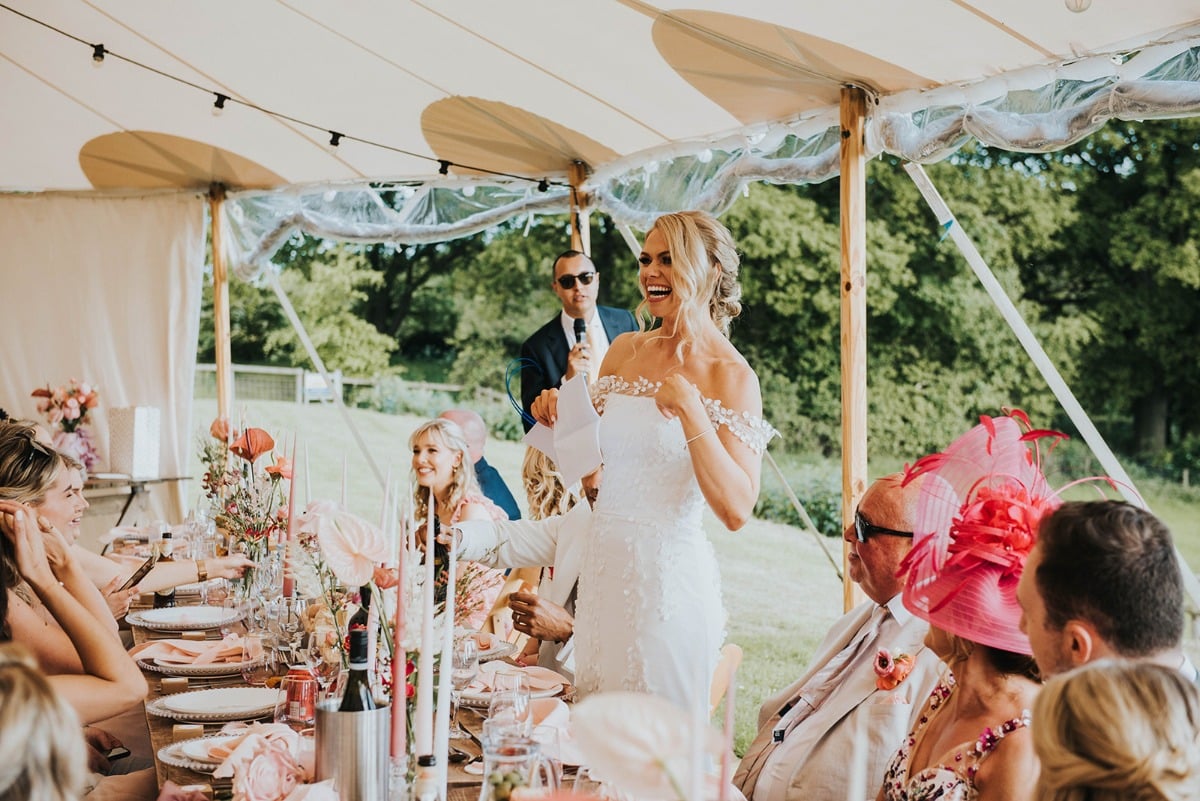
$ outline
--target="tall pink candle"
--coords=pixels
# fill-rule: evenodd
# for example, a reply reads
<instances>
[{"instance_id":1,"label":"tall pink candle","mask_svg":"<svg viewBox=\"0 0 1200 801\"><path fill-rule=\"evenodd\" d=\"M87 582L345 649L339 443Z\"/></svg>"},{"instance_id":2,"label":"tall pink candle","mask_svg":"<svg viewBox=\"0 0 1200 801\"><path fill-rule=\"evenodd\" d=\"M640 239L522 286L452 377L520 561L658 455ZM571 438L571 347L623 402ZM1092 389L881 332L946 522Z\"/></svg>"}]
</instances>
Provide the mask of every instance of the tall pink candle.
<instances>
[{"instance_id":1,"label":"tall pink candle","mask_svg":"<svg viewBox=\"0 0 1200 801\"><path fill-rule=\"evenodd\" d=\"M287 524L284 557L284 573L282 593L284 597L291 597L295 594L294 583L289 556L289 552L295 537L296 523L295 505L296 493L296 438L294 434L291 452L292 477L289 483L287 510Z\"/></svg>"},{"instance_id":2,"label":"tall pink candle","mask_svg":"<svg viewBox=\"0 0 1200 801\"><path fill-rule=\"evenodd\" d=\"M415 743L418 755L433 755L433 714L434 650L436 646L433 633L434 609L434 542L435 498L432 486L429 491L428 513L426 533L425 574L423 593L422 628L418 669L418 684L415 727Z\"/></svg>"},{"instance_id":3,"label":"tall pink candle","mask_svg":"<svg viewBox=\"0 0 1200 801\"><path fill-rule=\"evenodd\" d=\"M405 546L407 520L403 520L398 535L399 546L398 565L397 569L400 580L397 590L395 617L393 628L394 639L392 669L392 692L390 754L394 760L404 758L407 752L407 705L406 682L407 654L403 645L405 633L406 579L406 566L407 550Z\"/></svg>"}]
</instances>

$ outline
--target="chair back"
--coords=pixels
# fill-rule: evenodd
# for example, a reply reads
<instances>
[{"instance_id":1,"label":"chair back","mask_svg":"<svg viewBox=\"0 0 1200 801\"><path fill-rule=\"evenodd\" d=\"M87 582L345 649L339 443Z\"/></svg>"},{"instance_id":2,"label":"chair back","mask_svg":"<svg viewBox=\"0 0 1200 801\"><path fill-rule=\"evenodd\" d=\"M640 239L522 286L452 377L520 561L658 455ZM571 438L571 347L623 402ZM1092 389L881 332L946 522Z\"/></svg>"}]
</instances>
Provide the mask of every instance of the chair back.
<instances>
[{"instance_id":1,"label":"chair back","mask_svg":"<svg viewBox=\"0 0 1200 801\"><path fill-rule=\"evenodd\" d=\"M720 658L716 667L710 687L710 717L719 706L729 687L731 681L743 658L743 652L739 645L728 643L722 648Z\"/></svg>"}]
</instances>

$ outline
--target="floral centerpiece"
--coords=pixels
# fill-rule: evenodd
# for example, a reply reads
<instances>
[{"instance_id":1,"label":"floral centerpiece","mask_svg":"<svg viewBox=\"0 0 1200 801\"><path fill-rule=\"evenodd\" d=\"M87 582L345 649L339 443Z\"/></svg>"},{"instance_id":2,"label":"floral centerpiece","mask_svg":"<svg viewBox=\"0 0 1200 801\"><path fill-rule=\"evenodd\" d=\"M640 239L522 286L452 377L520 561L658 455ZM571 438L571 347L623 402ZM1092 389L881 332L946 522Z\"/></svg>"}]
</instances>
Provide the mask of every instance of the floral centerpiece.
<instances>
[{"instance_id":1,"label":"floral centerpiece","mask_svg":"<svg viewBox=\"0 0 1200 801\"><path fill-rule=\"evenodd\" d=\"M99 404L98 390L89 383L71 378L67 384L53 389L48 384L31 392L31 397L37 398L37 408L52 428L54 448L75 458L89 471L94 469L98 461L98 456L88 428L84 427L88 422L88 412Z\"/></svg>"},{"instance_id":2,"label":"floral centerpiece","mask_svg":"<svg viewBox=\"0 0 1200 801\"><path fill-rule=\"evenodd\" d=\"M292 462L282 456L274 457L274 462L264 467L258 467L260 457L273 454L275 442L268 432L259 428L248 428L240 433L231 428L227 420L219 417L210 427L209 436L200 438L200 458L205 470L202 481L204 491L217 507L215 522L227 535L229 552L239 552L261 565L287 524L286 498L282 482L292 478ZM243 590L248 590L253 585L254 571L247 570L241 581Z\"/></svg>"}]
</instances>

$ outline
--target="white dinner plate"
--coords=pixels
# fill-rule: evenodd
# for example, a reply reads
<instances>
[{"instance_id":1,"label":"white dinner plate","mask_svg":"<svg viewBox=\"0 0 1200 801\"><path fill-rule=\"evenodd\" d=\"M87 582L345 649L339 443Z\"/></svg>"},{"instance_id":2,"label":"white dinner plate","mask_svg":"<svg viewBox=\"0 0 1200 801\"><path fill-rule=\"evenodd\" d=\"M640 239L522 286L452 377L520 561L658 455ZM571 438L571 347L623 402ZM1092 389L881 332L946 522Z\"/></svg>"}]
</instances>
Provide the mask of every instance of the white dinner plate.
<instances>
[{"instance_id":1,"label":"white dinner plate","mask_svg":"<svg viewBox=\"0 0 1200 801\"><path fill-rule=\"evenodd\" d=\"M508 642L494 633L485 633L489 640L489 644L487 648L478 647L478 657L481 662L485 662L507 656L516 651L516 645ZM481 633L470 629L458 628L455 632L456 637L475 637Z\"/></svg>"},{"instance_id":2,"label":"white dinner plate","mask_svg":"<svg viewBox=\"0 0 1200 801\"><path fill-rule=\"evenodd\" d=\"M461 694L461 702L469 706L489 706L492 694L492 689L480 690L464 689ZM554 697L563 692L566 686L561 684L550 688L530 691L530 698L533 699Z\"/></svg>"},{"instance_id":3,"label":"white dinner plate","mask_svg":"<svg viewBox=\"0 0 1200 801\"><path fill-rule=\"evenodd\" d=\"M186 721L205 722L223 722L239 720L253 720L271 715L274 711L279 692L276 688L228 687L186 692L162 697L146 703L146 711L157 716Z\"/></svg>"},{"instance_id":4,"label":"white dinner plate","mask_svg":"<svg viewBox=\"0 0 1200 801\"><path fill-rule=\"evenodd\" d=\"M273 709L279 694L278 689L250 687L224 687L169 695L162 699L164 708L178 713L189 714L238 714L252 712L269 707Z\"/></svg>"},{"instance_id":5,"label":"white dinner plate","mask_svg":"<svg viewBox=\"0 0 1200 801\"><path fill-rule=\"evenodd\" d=\"M241 615L240 611L216 606L181 606L167 608L140 610L128 614L125 619L132 625L155 630L181 631L217 628L222 625L238 620Z\"/></svg>"}]
</instances>

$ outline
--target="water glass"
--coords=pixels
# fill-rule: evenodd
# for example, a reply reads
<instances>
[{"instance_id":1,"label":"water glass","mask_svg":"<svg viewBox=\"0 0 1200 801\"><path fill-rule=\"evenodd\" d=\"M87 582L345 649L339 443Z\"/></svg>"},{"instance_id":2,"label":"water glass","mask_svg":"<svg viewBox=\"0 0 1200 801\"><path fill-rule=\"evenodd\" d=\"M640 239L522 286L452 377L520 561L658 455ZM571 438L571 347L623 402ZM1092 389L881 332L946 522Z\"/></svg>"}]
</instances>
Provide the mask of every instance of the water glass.
<instances>
[{"instance_id":1,"label":"water glass","mask_svg":"<svg viewBox=\"0 0 1200 801\"><path fill-rule=\"evenodd\" d=\"M219 627L223 637L233 634L244 635L250 631L251 627L249 603L243 599L238 597L236 593L228 593L221 603L222 609L226 612L221 619L226 621Z\"/></svg>"},{"instance_id":2,"label":"water glass","mask_svg":"<svg viewBox=\"0 0 1200 801\"><path fill-rule=\"evenodd\" d=\"M244 681L251 686L261 687L266 685L268 678L274 674L274 649L270 647L264 634L257 632L249 632L242 639L241 674Z\"/></svg>"},{"instance_id":3,"label":"water glass","mask_svg":"<svg viewBox=\"0 0 1200 801\"><path fill-rule=\"evenodd\" d=\"M560 729L554 726L544 725L539 725L532 728L531 739L538 744L543 757L547 762L558 784L562 785L563 775L563 766L561 750Z\"/></svg>"},{"instance_id":4,"label":"water glass","mask_svg":"<svg viewBox=\"0 0 1200 801\"><path fill-rule=\"evenodd\" d=\"M458 715L462 691L475 679L479 672L478 651L474 637L465 636L454 641L452 653L452 663L451 724L448 736L453 739L468 739L470 735L459 723Z\"/></svg>"},{"instance_id":5,"label":"water glass","mask_svg":"<svg viewBox=\"0 0 1200 801\"><path fill-rule=\"evenodd\" d=\"M489 704L488 721L493 723L494 731L503 730L519 737L529 737L532 725L532 713L528 690L494 690Z\"/></svg>"}]
</instances>

